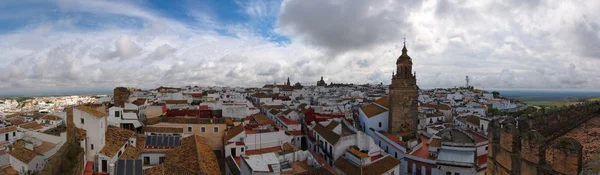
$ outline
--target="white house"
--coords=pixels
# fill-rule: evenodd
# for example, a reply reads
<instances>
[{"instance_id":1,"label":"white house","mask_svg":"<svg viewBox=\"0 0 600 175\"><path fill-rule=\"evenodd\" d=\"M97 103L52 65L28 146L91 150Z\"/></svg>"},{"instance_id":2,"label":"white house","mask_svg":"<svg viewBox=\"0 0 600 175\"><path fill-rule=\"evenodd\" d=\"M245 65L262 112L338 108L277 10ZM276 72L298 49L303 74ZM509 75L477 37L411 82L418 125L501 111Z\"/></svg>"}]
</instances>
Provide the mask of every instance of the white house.
<instances>
[{"instance_id":1,"label":"white house","mask_svg":"<svg viewBox=\"0 0 600 175\"><path fill-rule=\"evenodd\" d=\"M369 134L370 136L372 131L368 128L372 128L377 131L381 130L388 131L388 123L389 113L388 109L389 105L388 97L383 97L378 99L371 104L366 105L359 108L359 125L361 130Z\"/></svg>"},{"instance_id":2,"label":"white house","mask_svg":"<svg viewBox=\"0 0 600 175\"><path fill-rule=\"evenodd\" d=\"M105 114L89 107L85 106L75 106L72 110L73 120L75 127L80 128L86 131L86 138L81 145L85 152L87 161L94 161L94 156L98 154L101 149L105 146L105 134L107 130L107 118Z\"/></svg>"},{"instance_id":3,"label":"white house","mask_svg":"<svg viewBox=\"0 0 600 175\"><path fill-rule=\"evenodd\" d=\"M17 134L17 127L15 126L10 126L8 127L0 128L0 144L4 145L2 146L7 146L11 144L16 140Z\"/></svg>"},{"instance_id":4,"label":"white house","mask_svg":"<svg viewBox=\"0 0 600 175\"><path fill-rule=\"evenodd\" d=\"M60 117L53 115L45 115L45 116L41 118L41 123L47 124L50 125L56 125L62 123L62 119Z\"/></svg>"}]
</instances>

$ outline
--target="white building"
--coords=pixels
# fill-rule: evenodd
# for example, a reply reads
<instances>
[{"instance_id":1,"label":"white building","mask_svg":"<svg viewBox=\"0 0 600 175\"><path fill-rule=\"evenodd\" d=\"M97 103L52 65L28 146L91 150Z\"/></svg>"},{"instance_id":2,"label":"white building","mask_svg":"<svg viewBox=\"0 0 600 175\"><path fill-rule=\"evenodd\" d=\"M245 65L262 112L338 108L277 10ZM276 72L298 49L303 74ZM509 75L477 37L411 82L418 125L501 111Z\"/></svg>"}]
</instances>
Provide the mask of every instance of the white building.
<instances>
[{"instance_id":1,"label":"white building","mask_svg":"<svg viewBox=\"0 0 600 175\"><path fill-rule=\"evenodd\" d=\"M105 114L94 109L84 106L76 106L72 108L73 121L76 127L82 129L86 131L86 139L82 141L81 145L85 153L86 161L94 161L94 158L105 145L105 134L108 126L107 123L107 118Z\"/></svg>"}]
</instances>

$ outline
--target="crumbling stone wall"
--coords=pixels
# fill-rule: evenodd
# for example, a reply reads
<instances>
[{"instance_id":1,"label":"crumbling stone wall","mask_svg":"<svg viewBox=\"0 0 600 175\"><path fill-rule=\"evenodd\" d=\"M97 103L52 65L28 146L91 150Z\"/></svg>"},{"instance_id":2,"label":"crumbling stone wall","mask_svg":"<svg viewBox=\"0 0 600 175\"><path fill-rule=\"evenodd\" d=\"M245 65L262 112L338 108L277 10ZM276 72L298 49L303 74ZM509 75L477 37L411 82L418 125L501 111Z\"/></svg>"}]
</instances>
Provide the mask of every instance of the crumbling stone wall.
<instances>
[{"instance_id":1,"label":"crumbling stone wall","mask_svg":"<svg viewBox=\"0 0 600 175\"><path fill-rule=\"evenodd\" d=\"M114 89L113 96L114 102L114 106L123 108L128 99L129 99L130 93L128 89L124 87L118 87Z\"/></svg>"},{"instance_id":2,"label":"crumbling stone wall","mask_svg":"<svg viewBox=\"0 0 600 175\"><path fill-rule=\"evenodd\" d=\"M488 129L488 138L490 142L490 149L488 149L488 163L487 174L511 175L526 174L536 175L557 174L578 174L582 169L582 161L583 147L578 141L572 138L561 138L550 150L548 147L549 143L570 130L578 126L591 118L600 116L600 102L587 102L581 104L540 112L534 114L519 116L518 118L510 117L501 122L498 120L492 120ZM552 163L546 161L546 151L553 151Z\"/></svg>"}]
</instances>

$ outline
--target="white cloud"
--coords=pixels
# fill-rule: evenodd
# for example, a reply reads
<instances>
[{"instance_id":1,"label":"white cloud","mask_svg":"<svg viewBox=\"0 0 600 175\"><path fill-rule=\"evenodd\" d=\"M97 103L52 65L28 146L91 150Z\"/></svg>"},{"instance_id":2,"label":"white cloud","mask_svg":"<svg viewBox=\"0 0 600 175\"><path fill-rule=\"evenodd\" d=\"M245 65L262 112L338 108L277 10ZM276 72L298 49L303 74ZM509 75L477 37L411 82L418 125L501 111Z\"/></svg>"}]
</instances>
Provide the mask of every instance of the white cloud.
<instances>
[{"instance_id":1,"label":"white cloud","mask_svg":"<svg viewBox=\"0 0 600 175\"><path fill-rule=\"evenodd\" d=\"M407 46L417 74L419 86L423 88L460 86L464 84L464 77L469 76L473 85L486 88L521 89L527 88L560 89L584 89L593 90L600 86L600 53L595 48L600 47L600 14L594 13L600 3L594 1L564 2L548 0L525 3L518 1L503 2L490 0L476 1L391 1L378 0L347 3L340 1L283 1L279 16L273 17L272 4L249 3L243 12L254 16L259 20L277 18L276 34L286 35L292 42L284 45L270 41L269 36L261 36L249 23L226 24L207 13L200 12L190 13L202 24L187 24L161 17L142 8L126 3L107 1L84 3L69 1L58 1L62 11L121 15L143 19L143 28L122 28L112 26L90 31L76 29L73 25L80 18L72 18L55 23L32 24L16 32L0 34L0 69L5 70L0 76L0 92L34 91L41 89L67 90L72 89L99 88L110 89L116 86L130 86L142 88L153 88L161 85L176 86L191 85L260 86L264 83L283 83L289 75L292 82L314 84L322 75L327 82L346 83L389 83L396 59L400 54L404 33L407 38ZM225 31L230 35L222 35L214 30ZM66 29L59 27L64 25L72 26ZM99 7L112 9L103 11Z\"/></svg>"}]
</instances>

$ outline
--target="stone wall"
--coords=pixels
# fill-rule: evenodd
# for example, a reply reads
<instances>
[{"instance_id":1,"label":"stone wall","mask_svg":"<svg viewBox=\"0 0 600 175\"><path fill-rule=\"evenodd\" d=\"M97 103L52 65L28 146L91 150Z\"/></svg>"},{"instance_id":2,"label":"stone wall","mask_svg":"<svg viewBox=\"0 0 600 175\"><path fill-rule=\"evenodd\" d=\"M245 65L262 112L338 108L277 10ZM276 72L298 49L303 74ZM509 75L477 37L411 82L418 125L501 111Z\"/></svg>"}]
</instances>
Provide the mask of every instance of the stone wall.
<instances>
[{"instance_id":1,"label":"stone wall","mask_svg":"<svg viewBox=\"0 0 600 175\"><path fill-rule=\"evenodd\" d=\"M491 121L488 133L488 137L491 149L488 150L488 165L487 174L513 175L524 174L538 175L553 174L578 174L582 169L582 145L576 140L572 138L561 138L550 150L547 146L550 142L586 121L594 117L600 116L600 102L587 102L581 104L540 112L534 114L518 116L518 118L508 117L501 122L496 119ZM546 151L553 151L552 163L546 161Z\"/></svg>"},{"instance_id":2,"label":"stone wall","mask_svg":"<svg viewBox=\"0 0 600 175\"><path fill-rule=\"evenodd\" d=\"M113 96L114 102L114 106L123 108L125 103L129 99L130 93L130 92L127 88L123 87L118 87L114 89Z\"/></svg>"}]
</instances>

